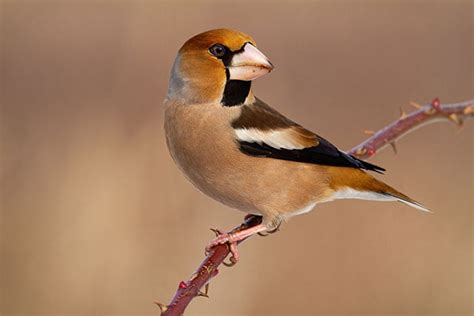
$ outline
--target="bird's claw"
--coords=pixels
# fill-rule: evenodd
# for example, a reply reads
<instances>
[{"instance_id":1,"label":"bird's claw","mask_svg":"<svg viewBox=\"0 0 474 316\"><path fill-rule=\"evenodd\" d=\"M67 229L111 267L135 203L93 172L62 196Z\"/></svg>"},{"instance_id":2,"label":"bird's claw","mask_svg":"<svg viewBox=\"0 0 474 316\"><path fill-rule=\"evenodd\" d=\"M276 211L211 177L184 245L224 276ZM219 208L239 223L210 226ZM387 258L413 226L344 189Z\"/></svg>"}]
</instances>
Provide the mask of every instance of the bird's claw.
<instances>
[{"instance_id":1,"label":"bird's claw","mask_svg":"<svg viewBox=\"0 0 474 316\"><path fill-rule=\"evenodd\" d=\"M230 260L229 262L223 261L222 264L227 267L231 267L235 265L237 263L232 259L233 257L232 255L231 258L228 260Z\"/></svg>"},{"instance_id":2,"label":"bird's claw","mask_svg":"<svg viewBox=\"0 0 474 316\"><path fill-rule=\"evenodd\" d=\"M215 228L210 228L211 231L215 233L214 234L216 235L217 238L218 236L223 234L224 233L219 230L220 229Z\"/></svg>"},{"instance_id":3,"label":"bird's claw","mask_svg":"<svg viewBox=\"0 0 474 316\"><path fill-rule=\"evenodd\" d=\"M272 230L264 232L258 232L257 234L262 237L266 237L270 235L270 234L277 233L275 232L279 231L280 225L277 226L277 227Z\"/></svg>"},{"instance_id":4,"label":"bird's claw","mask_svg":"<svg viewBox=\"0 0 474 316\"><path fill-rule=\"evenodd\" d=\"M223 232L216 228L210 228L211 231L215 234L216 238L224 234ZM211 250L211 248L215 246L210 244L206 246L205 251L205 256L208 256L210 254Z\"/></svg>"},{"instance_id":5,"label":"bird's claw","mask_svg":"<svg viewBox=\"0 0 474 316\"><path fill-rule=\"evenodd\" d=\"M229 243L229 248L231 255L229 259L229 262L225 262L224 260L223 264L228 267L232 267L233 266L238 262L239 258L239 254L237 248L237 243L235 242L231 242L233 243Z\"/></svg>"}]
</instances>

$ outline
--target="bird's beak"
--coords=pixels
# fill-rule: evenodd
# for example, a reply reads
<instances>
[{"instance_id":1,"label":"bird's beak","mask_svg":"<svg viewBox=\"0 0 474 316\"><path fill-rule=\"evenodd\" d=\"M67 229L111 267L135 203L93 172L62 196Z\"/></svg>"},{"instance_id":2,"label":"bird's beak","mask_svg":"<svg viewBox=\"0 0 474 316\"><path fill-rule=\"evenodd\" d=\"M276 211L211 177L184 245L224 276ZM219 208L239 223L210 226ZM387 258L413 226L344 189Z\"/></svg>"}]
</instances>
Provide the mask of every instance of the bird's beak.
<instances>
[{"instance_id":1,"label":"bird's beak","mask_svg":"<svg viewBox=\"0 0 474 316\"><path fill-rule=\"evenodd\" d=\"M254 46L250 43L246 43L243 48L243 50L235 54L232 58L230 66L228 67L231 80L239 80L248 81L253 80L266 74L270 72L274 67L267 57Z\"/></svg>"}]
</instances>

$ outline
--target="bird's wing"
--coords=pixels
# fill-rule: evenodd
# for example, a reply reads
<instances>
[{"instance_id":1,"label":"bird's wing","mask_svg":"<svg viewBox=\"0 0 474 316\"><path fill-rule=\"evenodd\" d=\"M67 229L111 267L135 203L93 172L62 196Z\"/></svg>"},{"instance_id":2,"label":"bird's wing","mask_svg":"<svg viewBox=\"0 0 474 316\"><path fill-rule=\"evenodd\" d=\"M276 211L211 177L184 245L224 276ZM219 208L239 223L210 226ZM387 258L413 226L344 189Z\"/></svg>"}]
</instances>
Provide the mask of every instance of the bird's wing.
<instances>
[{"instance_id":1,"label":"bird's wing","mask_svg":"<svg viewBox=\"0 0 474 316\"><path fill-rule=\"evenodd\" d=\"M341 151L327 140L319 136L290 120L257 98L253 104L242 106L241 115L236 119L232 123L239 146L241 151L247 155L300 162L324 165L356 168L370 170L382 173L385 169L358 159Z\"/></svg>"}]
</instances>

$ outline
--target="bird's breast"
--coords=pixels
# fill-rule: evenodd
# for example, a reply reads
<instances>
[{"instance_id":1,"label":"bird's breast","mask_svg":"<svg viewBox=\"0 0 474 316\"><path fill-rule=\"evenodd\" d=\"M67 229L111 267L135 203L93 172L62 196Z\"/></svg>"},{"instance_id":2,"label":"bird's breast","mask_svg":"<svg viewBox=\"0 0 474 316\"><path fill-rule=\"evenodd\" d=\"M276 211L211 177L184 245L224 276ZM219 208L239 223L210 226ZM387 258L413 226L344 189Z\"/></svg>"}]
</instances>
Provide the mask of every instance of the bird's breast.
<instances>
[{"instance_id":1,"label":"bird's breast","mask_svg":"<svg viewBox=\"0 0 474 316\"><path fill-rule=\"evenodd\" d=\"M240 208L244 206L234 204L245 204L243 199L237 197L238 188L242 186L242 170L245 174L245 168L249 168L242 156L235 141L234 131L230 123L239 113L237 108L227 108L223 109L221 105L206 104L192 105L180 105L168 104L165 115L165 130L168 148L175 162L188 179L200 190L213 198L233 207Z\"/></svg>"}]
</instances>

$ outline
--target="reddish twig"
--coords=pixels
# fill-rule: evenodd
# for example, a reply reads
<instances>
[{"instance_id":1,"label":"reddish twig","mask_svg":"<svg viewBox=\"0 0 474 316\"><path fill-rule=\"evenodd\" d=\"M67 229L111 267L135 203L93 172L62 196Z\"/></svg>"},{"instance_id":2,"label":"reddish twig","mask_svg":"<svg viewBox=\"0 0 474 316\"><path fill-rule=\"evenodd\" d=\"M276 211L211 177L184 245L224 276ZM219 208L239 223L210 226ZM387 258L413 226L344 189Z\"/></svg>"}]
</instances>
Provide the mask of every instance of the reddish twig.
<instances>
[{"instance_id":1,"label":"reddish twig","mask_svg":"<svg viewBox=\"0 0 474 316\"><path fill-rule=\"evenodd\" d=\"M193 298L200 296L208 297L207 296L208 281L218 274L218 268L224 261L230 251L228 245L222 244L213 248L211 253L207 256L200 266L192 275L188 281L181 281L171 303L168 306L158 302L155 302L160 308L162 316L167 316L182 315L186 308ZM260 224L262 218L259 216L250 216L246 218L245 222L231 231L234 232ZM204 287L204 292L200 290Z\"/></svg>"},{"instance_id":2,"label":"reddish twig","mask_svg":"<svg viewBox=\"0 0 474 316\"><path fill-rule=\"evenodd\" d=\"M388 145L392 145L395 150L395 142L410 132L423 125L444 120L451 121L461 126L465 119L474 117L474 99L460 103L454 104L443 104L436 98L429 104L422 106L413 102L410 104L414 106L418 109L408 115L402 111L400 118L387 126L376 132L368 132L373 135L362 143L347 152L361 159L365 159L375 155L377 151L382 149ZM224 262L225 258L229 255L230 251L228 245L219 245L213 248L212 252L208 255L188 281L181 281L171 303L167 305L157 302L155 303L161 308L161 316L171 316L182 315L192 299L199 296L203 296L207 297L207 288L210 280L218 274L218 267ZM255 216L251 216L246 219L244 223L232 230L232 232L257 225L261 223L261 217Z\"/></svg>"},{"instance_id":3,"label":"reddish twig","mask_svg":"<svg viewBox=\"0 0 474 316\"><path fill-rule=\"evenodd\" d=\"M375 153L390 144L396 152L395 142L404 136L422 126L432 123L442 121L451 121L461 127L465 119L474 117L474 99L456 104L441 104L437 97L429 104L422 106L413 102L409 103L418 109L408 114L402 111L400 118L375 133L368 132L373 135L360 144L356 146L348 152L360 159L365 159L375 155Z\"/></svg>"}]
</instances>

